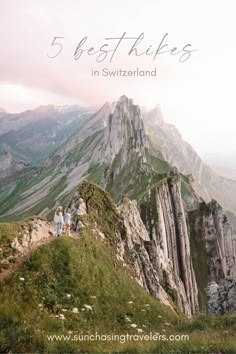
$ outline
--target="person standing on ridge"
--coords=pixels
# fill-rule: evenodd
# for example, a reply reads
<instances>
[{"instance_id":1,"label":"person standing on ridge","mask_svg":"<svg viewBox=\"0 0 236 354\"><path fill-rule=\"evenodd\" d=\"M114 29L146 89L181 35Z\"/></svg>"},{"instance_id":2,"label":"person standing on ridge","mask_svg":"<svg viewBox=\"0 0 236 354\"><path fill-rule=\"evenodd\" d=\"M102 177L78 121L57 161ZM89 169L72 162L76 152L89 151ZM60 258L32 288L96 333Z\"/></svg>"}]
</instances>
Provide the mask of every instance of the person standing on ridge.
<instances>
[{"instance_id":1,"label":"person standing on ridge","mask_svg":"<svg viewBox=\"0 0 236 354\"><path fill-rule=\"evenodd\" d=\"M63 229L64 222L63 217L62 210L64 209L60 206L59 206L56 211L55 214L54 219L54 223L55 221L56 227L57 237L60 237L62 233Z\"/></svg>"},{"instance_id":2,"label":"person standing on ridge","mask_svg":"<svg viewBox=\"0 0 236 354\"><path fill-rule=\"evenodd\" d=\"M65 230L65 234L66 236L70 236L70 232L71 220L71 210L72 209L68 208L67 207L66 212L64 216Z\"/></svg>"},{"instance_id":3,"label":"person standing on ridge","mask_svg":"<svg viewBox=\"0 0 236 354\"><path fill-rule=\"evenodd\" d=\"M78 202L78 206L76 214L77 214L77 218L75 227L78 232L80 231L80 222L81 216L87 214L87 211L86 204L83 198L81 197L80 197Z\"/></svg>"}]
</instances>

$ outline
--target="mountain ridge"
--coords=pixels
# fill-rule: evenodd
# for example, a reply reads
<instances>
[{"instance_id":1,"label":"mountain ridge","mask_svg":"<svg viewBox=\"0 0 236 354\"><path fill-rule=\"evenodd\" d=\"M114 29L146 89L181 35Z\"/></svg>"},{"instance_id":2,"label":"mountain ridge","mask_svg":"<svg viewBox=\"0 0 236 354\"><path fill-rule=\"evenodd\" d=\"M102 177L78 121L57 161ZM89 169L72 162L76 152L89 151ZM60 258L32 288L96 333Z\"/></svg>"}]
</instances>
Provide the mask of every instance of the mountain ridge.
<instances>
[{"instance_id":1,"label":"mountain ridge","mask_svg":"<svg viewBox=\"0 0 236 354\"><path fill-rule=\"evenodd\" d=\"M76 129L89 117L90 113L85 108L78 106L60 106L49 105L47 106L41 106L34 110L30 110L16 114L10 114L8 113L2 114L0 122L0 146L4 146L13 156L16 161L21 161L32 164L41 163L49 153L56 149L56 147L64 142L73 132Z\"/></svg>"},{"instance_id":2,"label":"mountain ridge","mask_svg":"<svg viewBox=\"0 0 236 354\"><path fill-rule=\"evenodd\" d=\"M203 162L191 145L184 141L180 133L174 125L166 123L164 120L159 105L154 109L144 114L144 123L151 140L155 147L162 152L164 159L178 168L180 172L186 175L192 174L193 180L193 186L198 195L208 202L212 199L218 200L225 210L228 210L236 214L236 203L234 197L233 197L236 192L236 181L219 176L209 167Z\"/></svg>"}]
</instances>

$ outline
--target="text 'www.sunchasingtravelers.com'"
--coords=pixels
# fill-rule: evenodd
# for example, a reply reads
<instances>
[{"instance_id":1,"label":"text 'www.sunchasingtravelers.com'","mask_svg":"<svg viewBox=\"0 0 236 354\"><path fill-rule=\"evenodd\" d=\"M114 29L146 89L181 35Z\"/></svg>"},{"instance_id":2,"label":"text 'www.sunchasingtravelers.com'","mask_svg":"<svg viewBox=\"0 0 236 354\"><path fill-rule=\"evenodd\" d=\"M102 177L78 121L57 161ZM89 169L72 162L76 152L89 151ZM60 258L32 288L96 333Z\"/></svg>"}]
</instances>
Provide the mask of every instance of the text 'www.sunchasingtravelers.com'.
<instances>
[{"instance_id":1,"label":"text 'www.sunchasingtravelers.com'","mask_svg":"<svg viewBox=\"0 0 236 354\"><path fill-rule=\"evenodd\" d=\"M131 341L185 341L189 341L189 336L185 334L179 334L169 335L154 333L151 332L147 334L127 334L129 333L123 334L100 334L96 332L95 334L89 334L57 335L55 334L47 335L47 340L50 342L65 342L63 341L70 342L96 341L113 342L119 342L122 344Z\"/></svg>"}]
</instances>

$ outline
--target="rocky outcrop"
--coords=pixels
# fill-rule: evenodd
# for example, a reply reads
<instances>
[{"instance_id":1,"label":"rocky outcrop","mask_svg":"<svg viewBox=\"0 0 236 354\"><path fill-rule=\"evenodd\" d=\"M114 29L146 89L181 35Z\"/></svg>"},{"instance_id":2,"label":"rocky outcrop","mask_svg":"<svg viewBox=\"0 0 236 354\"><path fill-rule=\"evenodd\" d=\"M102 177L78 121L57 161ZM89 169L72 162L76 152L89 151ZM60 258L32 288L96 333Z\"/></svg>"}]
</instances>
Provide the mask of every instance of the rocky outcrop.
<instances>
[{"instance_id":1,"label":"rocky outcrop","mask_svg":"<svg viewBox=\"0 0 236 354\"><path fill-rule=\"evenodd\" d=\"M158 238L151 239L142 221L135 201L132 202L126 198L119 208L124 221L125 235L122 239L123 247L120 249L124 251L119 255L123 259L126 253L132 258L137 280L140 284L143 287L153 296L160 299L162 302L171 306L174 304L184 313L189 317L198 310L197 295L197 288L186 289L186 284L176 272L173 261L166 251ZM192 267L189 274L189 282L191 281L196 284ZM165 240L167 248L169 246L167 240ZM195 294L190 293L194 290Z\"/></svg>"},{"instance_id":2,"label":"rocky outcrop","mask_svg":"<svg viewBox=\"0 0 236 354\"><path fill-rule=\"evenodd\" d=\"M180 178L177 172L173 171L171 176L161 181L157 187L149 191L144 201L141 205L141 216L150 236L151 243L158 246L158 251L152 259L158 259L160 254L165 261L160 265L162 284L166 283L165 287L174 300L185 313L192 314L198 310L198 291L191 258L190 247L189 230L181 193ZM179 291L173 293L173 285L170 274L174 274L175 285ZM169 267L170 271L165 271Z\"/></svg>"},{"instance_id":3,"label":"rocky outcrop","mask_svg":"<svg viewBox=\"0 0 236 354\"><path fill-rule=\"evenodd\" d=\"M15 237L11 243L11 247L13 248L18 252L22 254L26 254L33 249L47 241L53 238L53 236L55 233L55 229L52 224L48 223L46 220L40 219L35 219L28 225L23 225L22 227L23 235L20 237Z\"/></svg>"},{"instance_id":4,"label":"rocky outcrop","mask_svg":"<svg viewBox=\"0 0 236 354\"><path fill-rule=\"evenodd\" d=\"M103 157L103 161L107 164L111 164L112 162L120 151L122 152L120 157L121 163L121 169L127 161L129 153L133 150L136 150L141 156L145 156L144 151L145 147L148 147L148 144L145 132L140 107L134 104L132 99L128 99L126 96L122 96L119 100L116 105L113 113L110 113L107 126L104 132L104 140L102 144L104 152Z\"/></svg>"},{"instance_id":5,"label":"rocky outcrop","mask_svg":"<svg viewBox=\"0 0 236 354\"><path fill-rule=\"evenodd\" d=\"M4 224L7 231L6 233L7 237L6 239L2 239L0 251L0 280L6 276L12 271L17 268L24 258L27 255L33 250L39 246L51 240L55 237L55 227L44 219L36 217L30 222L19 225L17 223L15 228L9 224Z\"/></svg>"},{"instance_id":6,"label":"rocky outcrop","mask_svg":"<svg viewBox=\"0 0 236 354\"><path fill-rule=\"evenodd\" d=\"M228 279L224 279L223 284L219 285L215 282L211 282L208 287L207 291L208 295L208 308L209 314L216 315L222 315L226 313L236 313L236 283L233 281Z\"/></svg>"},{"instance_id":7,"label":"rocky outcrop","mask_svg":"<svg viewBox=\"0 0 236 354\"><path fill-rule=\"evenodd\" d=\"M201 240L207 257L207 261L208 269L206 270L207 274L207 281L208 285L207 289L208 301L208 309L210 314L222 314L226 312L231 312L235 311L236 295L235 289L236 273L236 241L231 227L221 207L214 199L213 201L208 204L202 203L199 209L191 213L190 214L191 236ZM199 252L199 260L204 250L199 249L194 252Z\"/></svg>"}]
</instances>

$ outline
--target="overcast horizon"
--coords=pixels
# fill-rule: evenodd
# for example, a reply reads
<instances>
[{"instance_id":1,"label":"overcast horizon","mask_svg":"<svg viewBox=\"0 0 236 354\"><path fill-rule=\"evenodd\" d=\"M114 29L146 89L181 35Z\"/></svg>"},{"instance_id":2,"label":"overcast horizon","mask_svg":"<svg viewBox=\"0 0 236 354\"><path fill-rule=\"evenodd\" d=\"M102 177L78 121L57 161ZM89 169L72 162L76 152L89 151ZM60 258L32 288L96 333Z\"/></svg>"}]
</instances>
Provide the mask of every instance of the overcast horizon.
<instances>
[{"instance_id":1,"label":"overcast horizon","mask_svg":"<svg viewBox=\"0 0 236 354\"><path fill-rule=\"evenodd\" d=\"M1 23L0 38L1 43L0 76L0 106L10 112L17 112L49 104L61 105L70 104L78 104L99 107L106 101L115 102L123 93L133 99L135 103L150 109L160 103L165 121L176 126L184 138L202 156L209 154L224 154L236 153L235 128L236 109L234 96L236 49L233 45L236 32L235 16L236 12L236 5L234 1L214 0L193 2L185 0L174 1L168 0L130 1L120 0L112 4L107 0L102 0L95 4L92 0L60 0L39 1L33 0L2 0L0 4L0 19ZM170 49L176 46L181 50L186 44L191 44L191 48L195 50L186 62L180 63L177 56L162 54L155 61L151 56L127 57L128 44L122 45L112 63L106 62L97 64L93 55L89 57L85 52L79 60L74 60L73 54L77 45L84 36L88 36L86 48L93 46L98 48L105 43L104 38L121 36L125 31L128 36L137 37L144 32L144 38L141 47L144 51L150 45L157 48L165 33L169 33L166 42ZM157 77L92 77L91 70L106 67L113 71L117 69L128 70L152 70L157 67ZM62 36L63 50L56 58L48 58L55 54L55 47L50 47L54 36Z\"/></svg>"}]
</instances>

